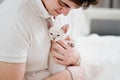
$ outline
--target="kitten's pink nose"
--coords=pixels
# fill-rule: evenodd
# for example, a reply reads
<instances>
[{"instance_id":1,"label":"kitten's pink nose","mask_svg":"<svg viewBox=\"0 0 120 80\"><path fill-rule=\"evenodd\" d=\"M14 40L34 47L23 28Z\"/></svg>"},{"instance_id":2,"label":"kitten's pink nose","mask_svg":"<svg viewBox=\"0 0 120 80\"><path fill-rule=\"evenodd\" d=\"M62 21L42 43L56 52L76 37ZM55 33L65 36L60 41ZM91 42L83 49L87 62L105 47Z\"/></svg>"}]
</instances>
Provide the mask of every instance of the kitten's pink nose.
<instances>
[{"instance_id":1,"label":"kitten's pink nose","mask_svg":"<svg viewBox=\"0 0 120 80\"><path fill-rule=\"evenodd\" d=\"M52 39L55 40L55 38Z\"/></svg>"}]
</instances>

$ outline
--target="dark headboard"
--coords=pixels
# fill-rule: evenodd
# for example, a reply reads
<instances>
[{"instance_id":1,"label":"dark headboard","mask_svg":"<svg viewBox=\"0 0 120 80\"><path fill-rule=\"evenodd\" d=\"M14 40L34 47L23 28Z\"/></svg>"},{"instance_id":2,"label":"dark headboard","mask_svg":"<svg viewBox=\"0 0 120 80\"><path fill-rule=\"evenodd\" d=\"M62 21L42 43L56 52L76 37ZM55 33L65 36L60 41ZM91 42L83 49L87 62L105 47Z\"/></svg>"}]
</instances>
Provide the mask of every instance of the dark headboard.
<instances>
[{"instance_id":1,"label":"dark headboard","mask_svg":"<svg viewBox=\"0 0 120 80\"><path fill-rule=\"evenodd\" d=\"M96 33L100 35L113 35L120 36L120 20L114 20L102 19L104 20L100 19L92 19L91 22L91 33ZM119 16L118 15L118 17L119 17Z\"/></svg>"},{"instance_id":2,"label":"dark headboard","mask_svg":"<svg viewBox=\"0 0 120 80\"><path fill-rule=\"evenodd\" d=\"M3 1L5 0L0 0L0 5Z\"/></svg>"}]
</instances>

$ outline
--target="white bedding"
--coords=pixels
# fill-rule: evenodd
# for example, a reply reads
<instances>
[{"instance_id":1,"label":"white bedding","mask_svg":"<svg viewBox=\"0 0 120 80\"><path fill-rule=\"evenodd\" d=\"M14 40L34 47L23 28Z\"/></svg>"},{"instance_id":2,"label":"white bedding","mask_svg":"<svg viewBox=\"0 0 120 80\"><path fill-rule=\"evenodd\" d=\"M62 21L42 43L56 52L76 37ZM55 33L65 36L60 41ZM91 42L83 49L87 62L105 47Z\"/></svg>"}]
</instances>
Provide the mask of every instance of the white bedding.
<instances>
[{"instance_id":1,"label":"white bedding","mask_svg":"<svg viewBox=\"0 0 120 80\"><path fill-rule=\"evenodd\" d=\"M77 44L78 42L77 46L79 50L81 57L81 64L88 67L97 72L93 75L97 77L94 80L120 80L120 36L99 36L96 34L92 34L92 35L85 37L84 35L82 38L82 36L77 39ZM87 74L91 76L94 74L91 75L91 72ZM90 77L89 79L87 80L90 80ZM94 79L91 78L91 79L92 80ZM91 67L92 65L92 69Z\"/></svg>"}]
</instances>

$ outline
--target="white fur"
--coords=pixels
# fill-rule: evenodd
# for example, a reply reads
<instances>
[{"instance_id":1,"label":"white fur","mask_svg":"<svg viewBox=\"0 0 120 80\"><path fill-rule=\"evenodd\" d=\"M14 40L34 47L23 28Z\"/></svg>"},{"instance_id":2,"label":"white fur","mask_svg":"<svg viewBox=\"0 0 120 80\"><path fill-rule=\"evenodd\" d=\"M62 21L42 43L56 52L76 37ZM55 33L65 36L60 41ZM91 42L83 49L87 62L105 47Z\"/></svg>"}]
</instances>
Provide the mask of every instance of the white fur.
<instances>
[{"instance_id":1,"label":"white fur","mask_svg":"<svg viewBox=\"0 0 120 80\"><path fill-rule=\"evenodd\" d=\"M67 35L63 30L63 29L56 27L54 27L54 26L50 28L49 31L49 35L51 40L57 41L62 40L66 40L64 39L68 36ZM58 35L59 35L59 36L58 37Z\"/></svg>"},{"instance_id":2,"label":"white fur","mask_svg":"<svg viewBox=\"0 0 120 80\"><path fill-rule=\"evenodd\" d=\"M67 35L62 28L58 28L57 26L54 26L50 28L49 31L49 35L51 40L57 41L62 40L66 40L64 39L68 36ZM54 74L62 71L66 68L66 66L56 63L53 58L50 52L49 61L49 68L50 74ZM59 36L58 37L58 35L59 35Z\"/></svg>"},{"instance_id":3,"label":"white fur","mask_svg":"<svg viewBox=\"0 0 120 80\"><path fill-rule=\"evenodd\" d=\"M54 24L49 30L49 35L51 40L54 41L52 40L57 41L62 40L63 41L67 44L72 47L74 47L74 42L71 40L69 41L65 39L68 37L67 31L68 33L69 25L67 24L61 27L57 24ZM51 74L54 74L60 72L66 68L66 66L59 64L54 61L52 56L50 52L49 63L49 70Z\"/></svg>"}]
</instances>

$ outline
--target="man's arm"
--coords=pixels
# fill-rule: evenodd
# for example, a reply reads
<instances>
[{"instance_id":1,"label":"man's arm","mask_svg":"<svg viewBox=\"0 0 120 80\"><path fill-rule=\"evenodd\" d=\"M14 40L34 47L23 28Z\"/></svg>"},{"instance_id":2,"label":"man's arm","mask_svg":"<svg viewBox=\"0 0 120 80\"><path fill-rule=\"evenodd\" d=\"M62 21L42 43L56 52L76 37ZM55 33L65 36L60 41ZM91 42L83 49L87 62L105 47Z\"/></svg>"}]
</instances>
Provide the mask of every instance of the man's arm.
<instances>
[{"instance_id":1,"label":"man's arm","mask_svg":"<svg viewBox=\"0 0 120 80\"><path fill-rule=\"evenodd\" d=\"M72 67L68 67L68 69L63 70L63 71L58 73L51 76L44 80L85 80L86 75L85 77L85 71L83 67L77 66L70 66Z\"/></svg>"},{"instance_id":2,"label":"man's arm","mask_svg":"<svg viewBox=\"0 0 120 80\"><path fill-rule=\"evenodd\" d=\"M71 76L68 70L65 70L61 72L53 75L49 77L46 79L44 80L71 80Z\"/></svg>"},{"instance_id":3,"label":"man's arm","mask_svg":"<svg viewBox=\"0 0 120 80\"><path fill-rule=\"evenodd\" d=\"M0 62L0 80L23 80L25 69L25 63L10 63L4 62Z\"/></svg>"}]
</instances>

